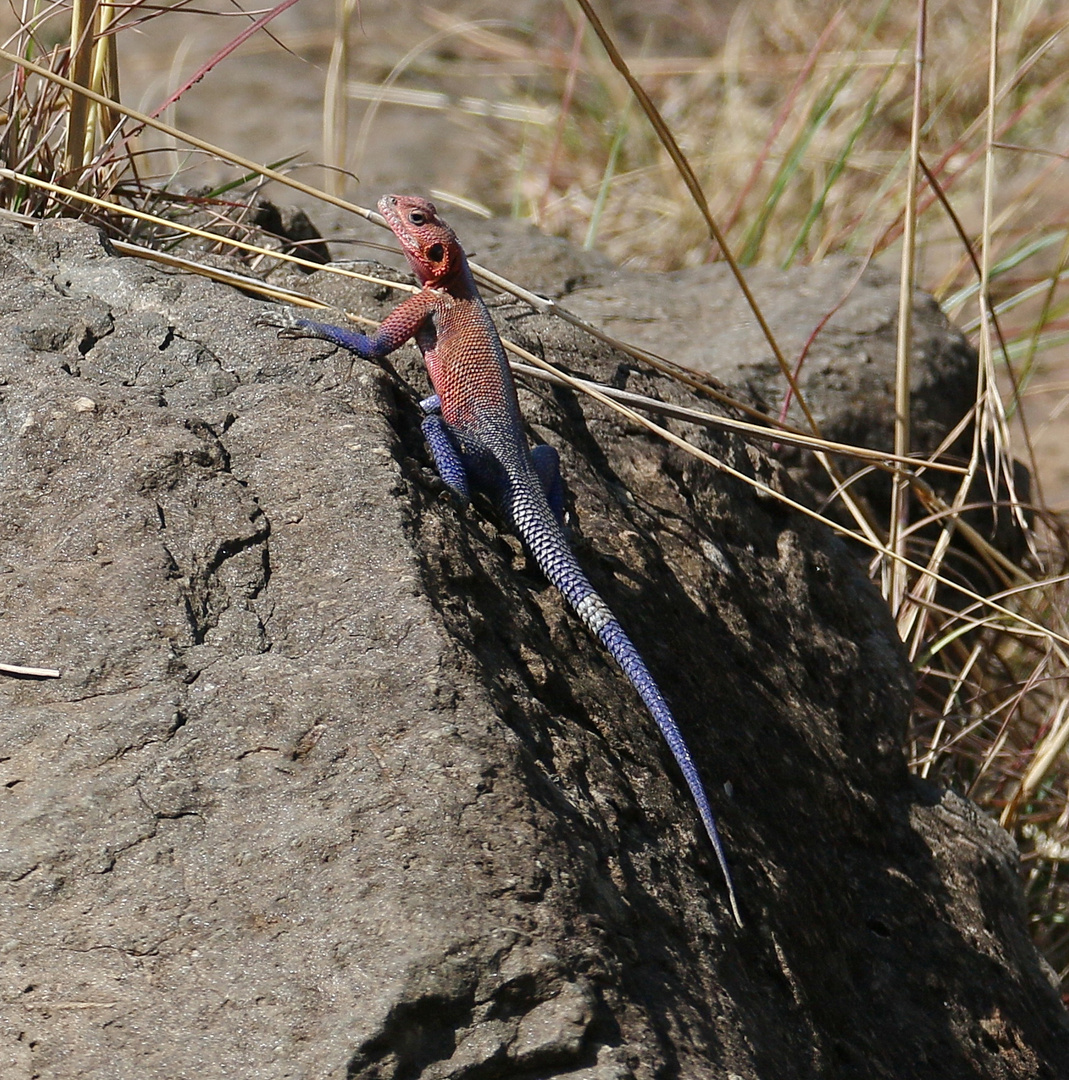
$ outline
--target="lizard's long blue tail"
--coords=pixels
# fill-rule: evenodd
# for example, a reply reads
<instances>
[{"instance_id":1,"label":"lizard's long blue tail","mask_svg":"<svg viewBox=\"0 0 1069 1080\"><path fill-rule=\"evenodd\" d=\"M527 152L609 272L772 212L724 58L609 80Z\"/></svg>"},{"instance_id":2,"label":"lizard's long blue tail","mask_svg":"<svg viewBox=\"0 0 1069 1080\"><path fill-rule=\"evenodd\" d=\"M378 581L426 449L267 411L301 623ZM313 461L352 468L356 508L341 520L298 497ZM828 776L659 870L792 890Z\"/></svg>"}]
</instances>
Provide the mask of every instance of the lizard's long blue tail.
<instances>
[{"instance_id":1,"label":"lizard's long blue tail","mask_svg":"<svg viewBox=\"0 0 1069 1080\"><path fill-rule=\"evenodd\" d=\"M700 776L681 732L660 690L637 650L615 617L589 581L574 555L560 527L548 510L522 505L525 500L519 500L521 505L512 504L511 514L515 527L548 580L556 586L583 622L605 646L638 692L658 726L682 772L695 801L726 883L731 911L738 925L743 925L734 885L721 838Z\"/></svg>"},{"instance_id":2,"label":"lizard's long blue tail","mask_svg":"<svg viewBox=\"0 0 1069 1080\"><path fill-rule=\"evenodd\" d=\"M589 595L577 604L561 589L584 622L594 631L635 687L657 724L684 776L698 809L726 883L731 910L737 923L741 926L742 920L734 885L721 838L700 776L681 732L660 690L637 650L620 624L591 587ZM598 631L582 609L599 607L609 616Z\"/></svg>"}]
</instances>

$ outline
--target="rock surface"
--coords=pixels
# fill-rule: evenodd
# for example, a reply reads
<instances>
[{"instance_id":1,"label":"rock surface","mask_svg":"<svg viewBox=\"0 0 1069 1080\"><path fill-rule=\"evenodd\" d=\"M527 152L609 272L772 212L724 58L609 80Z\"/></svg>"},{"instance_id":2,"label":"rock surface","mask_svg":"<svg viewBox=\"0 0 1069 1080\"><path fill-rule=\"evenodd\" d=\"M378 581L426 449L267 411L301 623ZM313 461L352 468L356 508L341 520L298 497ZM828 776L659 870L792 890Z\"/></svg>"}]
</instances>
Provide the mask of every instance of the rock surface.
<instances>
[{"instance_id":1,"label":"rock surface","mask_svg":"<svg viewBox=\"0 0 1069 1080\"><path fill-rule=\"evenodd\" d=\"M566 392L532 385L521 396L534 433L559 446L579 525L579 555L665 688L712 791L748 922L731 924L715 864L670 757L627 683L489 518L452 507L429 472L414 403L427 391L418 357L409 349L385 369L340 358L319 342L282 342L253 323L260 304L208 282L112 255L84 225L0 229L0 660L60 666L56 682L0 678L0 1075L11 1080L245 1078L645 1080L652 1077L1043 1078L1065 1075L1069 1022L1025 931L1012 844L960 797L909 779L899 745L910 699L909 676L885 608L842 545L821 528ZM553 325L500 305L507 332L598 378L686 403L686 392ZM780 468L739 441L678 428L743 472L782 485ZM385 290L350 288L346 305L375 317L391 304Z\"/></svg>"}]
</instances>

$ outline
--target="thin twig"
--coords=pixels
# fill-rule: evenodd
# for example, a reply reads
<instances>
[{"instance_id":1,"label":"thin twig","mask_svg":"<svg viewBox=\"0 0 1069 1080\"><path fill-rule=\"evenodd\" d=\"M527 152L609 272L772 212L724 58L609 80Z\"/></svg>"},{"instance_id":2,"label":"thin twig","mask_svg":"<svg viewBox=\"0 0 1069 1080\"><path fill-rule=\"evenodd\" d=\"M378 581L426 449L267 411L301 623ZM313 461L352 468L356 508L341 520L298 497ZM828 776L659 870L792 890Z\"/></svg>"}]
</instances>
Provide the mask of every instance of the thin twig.
<instances>
[{"instance_id":1,"label":"thin twig","mask_svg":"<svg viewBox=\"0 0 1069 1080\"><path fill-rule=\"evenodd\" d=\"M32 667L0 663L0 674L7 674L16 676L40 678L59 678L61 674L60 670L48 668Z\"/></svg>"}]
</instances>

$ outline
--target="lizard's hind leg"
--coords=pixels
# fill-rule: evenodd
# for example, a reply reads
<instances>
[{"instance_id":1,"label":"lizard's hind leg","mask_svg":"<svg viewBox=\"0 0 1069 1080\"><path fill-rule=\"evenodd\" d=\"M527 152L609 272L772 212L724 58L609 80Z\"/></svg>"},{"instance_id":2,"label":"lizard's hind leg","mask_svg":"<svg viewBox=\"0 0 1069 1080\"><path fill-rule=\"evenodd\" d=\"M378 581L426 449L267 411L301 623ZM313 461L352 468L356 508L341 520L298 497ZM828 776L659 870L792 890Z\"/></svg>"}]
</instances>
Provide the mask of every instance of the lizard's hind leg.
<instances>
[{"instance_id":1,"label":"lizard's hind leg","mask_svg":"<svg viewBox=\"0 0 1069 1080\"><path fill-rule=\"evenodd\" d=\"M421 427L441 479L455 496L465 504L470 500L469 482L466 468L446 423L437 412L431 412L423 421ZM425 409L431 399L427 399L423 404Z\"/></svg>"},{"instance_id":2,"label":"lizard's hind leg","mask_svg":"<svg viewBox=\"0 0 1069 1080\"><path fill-rule=\"evenodd\" d=\"M563 479L560 472L559 455L555 448L547 444L541 444L532 448L531 453L532 460L545 492L550 507L559 524L564 525L565 517L565 491Z\"/></svg>"}]
</instances>

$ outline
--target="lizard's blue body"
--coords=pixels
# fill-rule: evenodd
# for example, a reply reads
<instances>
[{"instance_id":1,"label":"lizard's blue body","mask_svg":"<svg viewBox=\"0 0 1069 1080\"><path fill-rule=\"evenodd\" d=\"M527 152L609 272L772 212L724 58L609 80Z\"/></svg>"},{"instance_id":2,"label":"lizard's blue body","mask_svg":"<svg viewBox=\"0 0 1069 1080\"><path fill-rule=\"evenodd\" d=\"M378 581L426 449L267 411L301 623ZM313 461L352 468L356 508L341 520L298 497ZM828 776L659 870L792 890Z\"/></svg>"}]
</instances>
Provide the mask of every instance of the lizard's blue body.
<instances>
[{"instance_id":1,"label":"lizard's blue body","mask_svg":"<svg viewBox=\"0 0 1069 1080\"><path fill-rule=\"evenodd\" d=\"M295 317L285 325L284 335L326 339L366 359L383 358L413 337L424 357L436 393L421 403L426 415L422 427L442 480L459 498L467 501L472 486L492 497L551 583L555 585L588 628L599 638L637 690L665 738L689 786L726 881L732 914L742 924L730 871L709 802L694 761L666 701L634 645L587 578L572 551L563 528L563 489L556 450L548 446L528 447L514 384L499 336L475 284L465 256L453 231L438 218L433 204L414 197L385 196L378 206L399 240L423 288L392 311L375 335Z\"/></svg>"}]
</instances>

